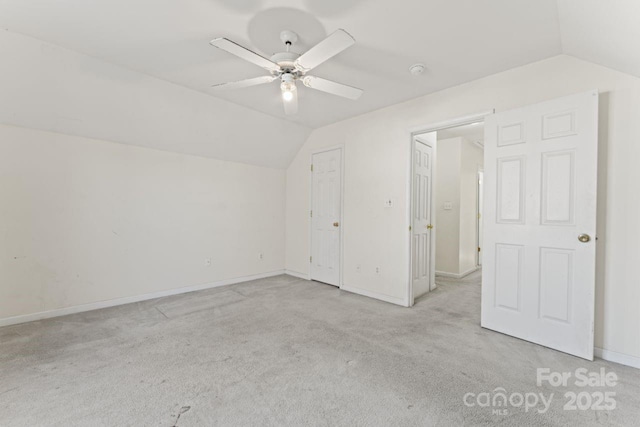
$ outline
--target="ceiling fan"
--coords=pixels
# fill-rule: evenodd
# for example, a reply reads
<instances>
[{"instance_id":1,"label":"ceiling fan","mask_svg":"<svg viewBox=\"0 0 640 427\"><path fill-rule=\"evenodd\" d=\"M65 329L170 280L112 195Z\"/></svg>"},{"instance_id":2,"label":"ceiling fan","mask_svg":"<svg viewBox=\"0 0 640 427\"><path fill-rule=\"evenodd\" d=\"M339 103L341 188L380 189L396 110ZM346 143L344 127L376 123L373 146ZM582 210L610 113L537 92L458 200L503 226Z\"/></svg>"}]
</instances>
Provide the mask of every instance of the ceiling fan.
<instances>
[{"instance_id":1,"label":"ceiling fan","mask_svg":"<svg viewBox=\"0 0 640 427\"><path fill-rule=\"evenodd\" d=\"M292 31L286 30L281 32L280 38L286 47L286 51L274 54L270 60L226 38L216 38L209 43L214 46L259 66L270 72L270 75L253 78L239 81L213 85L213 90L222 90L243 88L268 83L279 80L281 89L285 114L294 114L298 111L297 89L296 82L300 81L307 87L354 100L358 99L362 95L363 91L357 88L306 74L311 70L354 44L356 40L345 31L341 29L336 31L302 55L290 51L291 46L298 40L298 35Z\"/></svg>"}]
</instances>

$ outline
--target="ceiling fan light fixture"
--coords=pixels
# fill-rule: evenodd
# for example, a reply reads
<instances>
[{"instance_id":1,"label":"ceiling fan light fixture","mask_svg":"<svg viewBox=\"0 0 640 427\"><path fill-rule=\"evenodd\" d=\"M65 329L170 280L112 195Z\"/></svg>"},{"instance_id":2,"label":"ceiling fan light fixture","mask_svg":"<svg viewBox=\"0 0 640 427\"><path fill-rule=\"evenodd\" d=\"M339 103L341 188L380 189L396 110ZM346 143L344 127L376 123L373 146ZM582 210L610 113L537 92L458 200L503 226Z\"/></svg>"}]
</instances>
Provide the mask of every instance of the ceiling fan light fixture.
<instances>
[{"instance_id":1,"label":"ceiling fan light fixture","mask_svg":"<svg viewBox=\"0 0 640 427\"><path fill-rule=\"evenodd\" d=\"M290 73L286 73L281 76L282 81L281 86L282 96L284 101L288 102L292 101L294 97L294 93L297 89L294 76Z\"/></svg>"},{"instance_id":2,"label":"ceiling fan light fixture","mask_svg":"<svg viewBox=\"0 0 640 427\"><path fill-rule=\"evenodd\" d=\"M284 101L289 102L293 100L294 95L293 90L287 90L282 92L282 96Z\"/></svg>"}]
</instances>

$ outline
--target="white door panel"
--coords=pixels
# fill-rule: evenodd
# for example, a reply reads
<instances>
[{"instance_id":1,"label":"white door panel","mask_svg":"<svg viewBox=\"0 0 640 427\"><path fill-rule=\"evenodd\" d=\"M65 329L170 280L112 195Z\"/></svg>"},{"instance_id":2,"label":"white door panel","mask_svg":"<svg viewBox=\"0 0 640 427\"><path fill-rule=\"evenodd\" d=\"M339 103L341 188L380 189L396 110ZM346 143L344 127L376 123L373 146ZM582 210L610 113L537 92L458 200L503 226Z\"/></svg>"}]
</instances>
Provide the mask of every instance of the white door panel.
<instances>
[{"instance_id":1,"label":"white door panel","mask_svg":"<svg viewBox=\"0 0 640 427\"><path fill-rule=\"evenodd\" d=\"M412 286L414 299L430 291L433 271L432 260L432 202L433 151L431 147L415 139L414 144L413 162L412 205L412 244L411 248L412 256Z\"/></svg>"},{"instance_id":2,"label":"white door panel","mask_svg":"<svg viewBox=\"0 0 640 427\"><path fill-rule=\"evenodd\" d=\"M484 229L482 301L482 326L593 361L593 339L595 275L598 93L591 91L489 116L485 122ZM577 238L582 234L590 236L589 242L582 242Z\"/></svg>"},{"instance_id":3,"label":"white door panel","mask_svg":"<svg viewBox=\"0 0 640 427\"><path fill-rule=\"evenodd\" d=\"M311 279L337 286L340 286L340 239L341 191L342 187L341 180L341 148L329 151L314 154L312 161L313 168L312 173L312 207L311 216L312 230Z\"/></svg>"}]
</instances>

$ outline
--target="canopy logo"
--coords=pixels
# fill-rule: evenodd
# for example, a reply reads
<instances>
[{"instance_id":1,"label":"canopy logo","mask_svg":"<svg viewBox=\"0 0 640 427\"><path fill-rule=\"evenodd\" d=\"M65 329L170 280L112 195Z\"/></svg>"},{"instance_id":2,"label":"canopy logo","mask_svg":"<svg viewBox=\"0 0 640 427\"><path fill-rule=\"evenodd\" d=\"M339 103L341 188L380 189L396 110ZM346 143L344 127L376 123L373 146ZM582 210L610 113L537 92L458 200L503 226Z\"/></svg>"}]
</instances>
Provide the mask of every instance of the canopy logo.
<instances>
[{"instance_id":1,"label":"canopy logo","mask_svg":"<svg viewBox=\"0 0 640 427\"><path fill-rule=\"evenodd\" d=\"M618 383L618 376L613 372L607 372L604 367L597 371L590 371L585 368L579 368L571 372L562 372L552 371L548 368L538 368L536 374L536 386L548 388L571 387L572 389L564 393L564 410L598 410L612 410L616 408L615 392L601 389L615 387ZM491 408L493 415L509 415L509 408L523 408L525 412L536 410L540 415L546 413L549 409L554 398L554 393L545 393L538 391L534 391L522 393L518 392L508 393L503 387L497 387L492 392L466 393L463 397L464 406L471 407Z\"/></svg>"},{"instance_id":2,"label":"canopy logo","mask_svg":"<svg viewBox=\"0 0 640 427\"><path fill-rule=\"evenodd\" d=\"M466 393L463 398L464 404L468 407L473 407L475 406L487 408L492 408L495 415L508 415L508 407L517 408L524 407L525 412L535 409L541 414L546 413L550 406L554 395L552 392L547 399L543 393L527 392L529 393L514 393L508 394L504 388L498 387L491 392L473 393Z\"/></svg>"}]
</instances>

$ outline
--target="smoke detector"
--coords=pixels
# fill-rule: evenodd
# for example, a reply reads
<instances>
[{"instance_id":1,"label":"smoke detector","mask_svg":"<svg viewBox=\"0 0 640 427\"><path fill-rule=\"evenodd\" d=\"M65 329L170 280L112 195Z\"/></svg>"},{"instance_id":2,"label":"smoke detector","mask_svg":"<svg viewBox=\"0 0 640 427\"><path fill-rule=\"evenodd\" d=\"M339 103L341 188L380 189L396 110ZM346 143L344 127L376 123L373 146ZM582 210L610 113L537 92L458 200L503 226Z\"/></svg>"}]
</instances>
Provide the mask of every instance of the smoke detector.
<instances>
[{"instance_id":1,"label":"smoke detector","mask_svg":"<svg viewBox=\"0 0 640 427\"><path fill-rule=\"evenodd\" d=\"M426 68L424 64L419 63L412 65L409 69L410 73L414 76L418 76L424 73L424 72Z\"/></svg>"}]
</instances>

